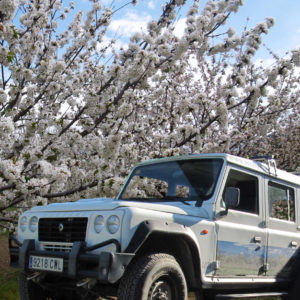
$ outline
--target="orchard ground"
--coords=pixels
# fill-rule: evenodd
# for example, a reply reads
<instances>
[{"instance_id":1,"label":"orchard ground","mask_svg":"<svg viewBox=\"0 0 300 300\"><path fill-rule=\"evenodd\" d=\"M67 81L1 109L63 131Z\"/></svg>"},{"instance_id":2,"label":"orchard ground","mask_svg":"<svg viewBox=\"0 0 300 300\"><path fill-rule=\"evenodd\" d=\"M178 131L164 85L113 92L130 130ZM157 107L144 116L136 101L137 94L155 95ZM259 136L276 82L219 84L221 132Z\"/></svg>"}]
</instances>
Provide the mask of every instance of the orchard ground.
<instances>
[{"instance_id":1,"label":"orchard ground","mask_svg":"<svg viewBox=\"0 0 300 300\"><path fill-rule=\"evenodd\" d=\"M6 234L2 234L1 236L0 234L0 299L3 300L15 300L19 299L18 288L18 271L15 269L9 267L9 260L8 243L8 239Z\"/></svg>"}]
</instances>

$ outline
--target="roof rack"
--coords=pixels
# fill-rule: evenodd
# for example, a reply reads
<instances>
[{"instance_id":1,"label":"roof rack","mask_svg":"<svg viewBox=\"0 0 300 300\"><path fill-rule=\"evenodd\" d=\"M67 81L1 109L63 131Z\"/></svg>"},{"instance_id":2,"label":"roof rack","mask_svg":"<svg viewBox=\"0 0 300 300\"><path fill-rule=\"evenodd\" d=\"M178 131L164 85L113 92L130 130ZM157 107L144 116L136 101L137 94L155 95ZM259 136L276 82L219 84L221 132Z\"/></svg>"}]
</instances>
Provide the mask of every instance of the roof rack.
<instances>
[{"instance_id":1,"label":"roof rack","mask_svg":"<svg viewBox=\"0 0 300 300\"><path fill-rule=\"evenodd\" d=\"M277 176L277 169L276 162L273 155L259 155L249 158L251 159L259 162L263 162L267 164L268 168L268 171L271 176L271 168L273 168L275 176Z\"/></svg>"}]
</instances>

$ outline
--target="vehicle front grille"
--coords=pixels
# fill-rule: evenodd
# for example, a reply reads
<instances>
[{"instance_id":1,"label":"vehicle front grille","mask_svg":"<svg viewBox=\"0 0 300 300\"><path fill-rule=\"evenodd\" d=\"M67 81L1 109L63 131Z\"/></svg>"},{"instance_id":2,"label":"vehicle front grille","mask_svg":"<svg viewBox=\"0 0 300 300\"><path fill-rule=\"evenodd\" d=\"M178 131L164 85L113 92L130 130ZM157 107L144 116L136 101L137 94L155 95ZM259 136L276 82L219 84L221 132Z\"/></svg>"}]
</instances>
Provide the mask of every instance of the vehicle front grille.
<instances>
[{"instance_id":1,"label":"vehicle front grille","mask_svg":"<svg viewBox=\"0 0 300 300\"><path fill-rule=\"evenodd\" d=\"M60 243L50 242L52 243L46 242L42 242L40 243L44 250L49 251L69 252L71 251L73 243Z\"/></svg>"},{"instance_id":2,"label":"vehicle front grille","mask_svg":"<svg viewBox=\"0 0 300 300\"><path fill-rule=\"evenodd\" d=\"M76 241L85 241L86 230L87 226L88 218L78 218L76 217L72 218L43 218L39 219L39 241L52 242L61 242L72 243Z\"/></svg>"}]
</instances>

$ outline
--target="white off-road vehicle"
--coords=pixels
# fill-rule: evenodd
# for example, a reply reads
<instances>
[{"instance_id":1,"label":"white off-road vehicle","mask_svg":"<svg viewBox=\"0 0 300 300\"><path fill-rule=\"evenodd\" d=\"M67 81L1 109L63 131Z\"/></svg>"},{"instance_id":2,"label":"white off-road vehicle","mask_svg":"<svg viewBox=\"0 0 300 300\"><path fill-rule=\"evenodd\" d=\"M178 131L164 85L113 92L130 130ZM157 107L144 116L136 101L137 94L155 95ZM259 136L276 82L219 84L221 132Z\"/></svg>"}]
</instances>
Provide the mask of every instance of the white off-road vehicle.
<instances>
[{"instance_id":1,"label":"white off-road vehicle","mask_svg":"<svg viewBox=\"0 0 300 300\"><path fill-rule=\"evenodd\" d=\"M250 293L260 295L285 295L294 300L300 298L300 257L299 253L300 235L300 177L277 169L272 159L267 159L265 163L224 154L201 154L152 160L140 164L133 169L117 199L86 199L75 202L54 204L34 207L20 216L17 237L10 236L11 264L22 269L19 282L21 300L46 299L109 299L116 297L120 300L185 300L192 295L197 299L229 299L237 293L246 297Z\"/></svg>"}]
</instances>

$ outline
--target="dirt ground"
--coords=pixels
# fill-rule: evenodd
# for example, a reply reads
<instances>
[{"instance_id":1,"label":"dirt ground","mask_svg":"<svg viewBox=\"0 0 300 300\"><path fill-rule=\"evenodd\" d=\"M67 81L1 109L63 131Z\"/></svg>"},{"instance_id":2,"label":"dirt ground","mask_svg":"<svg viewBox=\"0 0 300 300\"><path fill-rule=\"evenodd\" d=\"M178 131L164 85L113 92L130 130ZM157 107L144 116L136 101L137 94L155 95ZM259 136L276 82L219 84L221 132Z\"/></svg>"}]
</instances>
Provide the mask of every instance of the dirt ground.
<instances>
[{"instance_id":1,"label":"dirt ground","mask_svg":"<svg viewBox=\"0 0 300 300\"><path fill-rule=\"evenodd\" d=\"M6 273L7 274L12 273L14 270L9 267L9 263L10 261L9 256L8 245L8 241L7 236L3 235L5 236L0 236L0 271L4 277Z\"/></svg>"}]
</instances>

